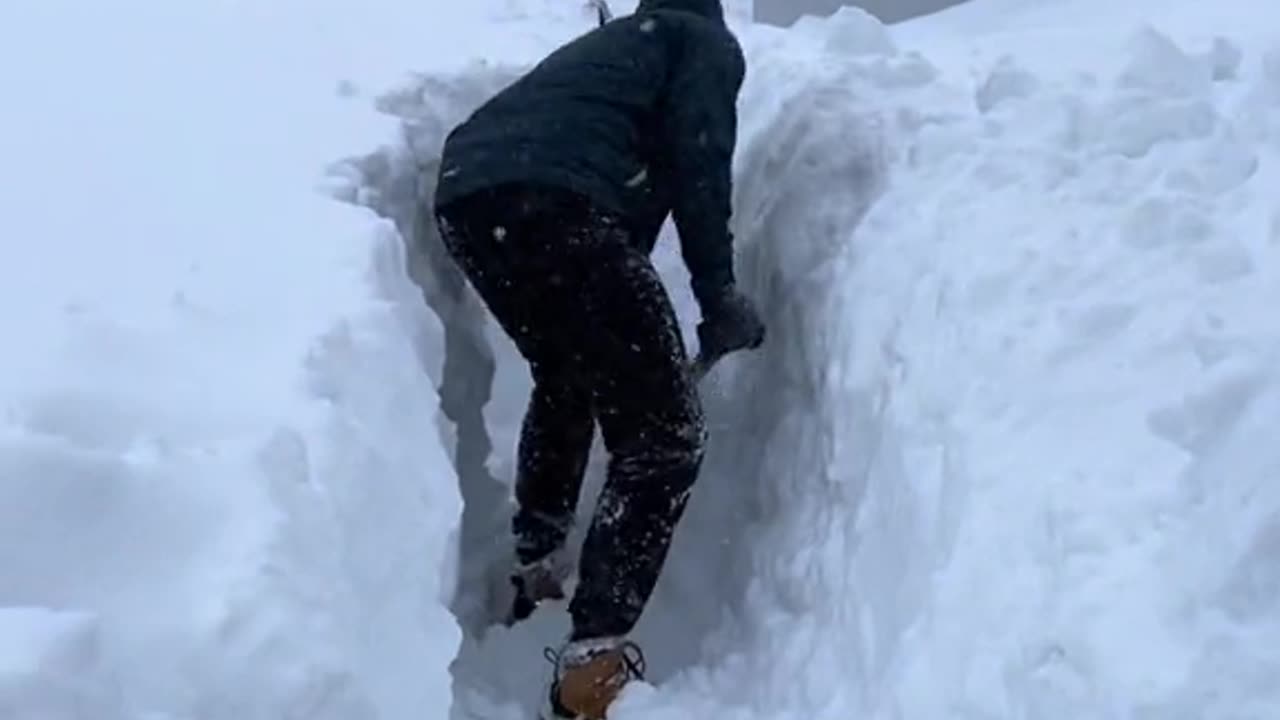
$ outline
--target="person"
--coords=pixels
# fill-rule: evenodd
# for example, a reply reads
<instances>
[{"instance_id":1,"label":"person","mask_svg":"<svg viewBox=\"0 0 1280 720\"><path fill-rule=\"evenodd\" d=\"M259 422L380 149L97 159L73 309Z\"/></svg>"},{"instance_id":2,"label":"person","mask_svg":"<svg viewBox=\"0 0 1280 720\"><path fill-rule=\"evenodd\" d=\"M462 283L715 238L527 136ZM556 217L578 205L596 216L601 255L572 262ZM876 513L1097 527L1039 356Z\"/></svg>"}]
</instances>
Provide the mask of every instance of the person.
<instances>
[{"instance_id":1,"label":"person","mask_svg":"<svg viewBox=\"0 0 1280 720\"><path fill-rule=\"evenodd\" d=\"M577 586L568 607L573 629L556 656L544 716L600 719L626 683L643 675L643 655L629 636L651 594L702 463L707 431L688 355L670 298L649 258L665 220L673 218L701 320L697 327L700 358L760 347L766 330L754 303L736 287L731 230L731 163L737 140L736 104L746 69L741 47L727 26L719 0L642 0L634 13L613 19L565 44L476 110L446 137L433 203L444 246L528 364L533 386L518 443L514 517L516 564L511 576L523 607L510 619L517 622L542 600L562 597L568 570L564 548L575 514L596 422L609 455L606 481L581 548Z\"/></svg>"}]
</instances>

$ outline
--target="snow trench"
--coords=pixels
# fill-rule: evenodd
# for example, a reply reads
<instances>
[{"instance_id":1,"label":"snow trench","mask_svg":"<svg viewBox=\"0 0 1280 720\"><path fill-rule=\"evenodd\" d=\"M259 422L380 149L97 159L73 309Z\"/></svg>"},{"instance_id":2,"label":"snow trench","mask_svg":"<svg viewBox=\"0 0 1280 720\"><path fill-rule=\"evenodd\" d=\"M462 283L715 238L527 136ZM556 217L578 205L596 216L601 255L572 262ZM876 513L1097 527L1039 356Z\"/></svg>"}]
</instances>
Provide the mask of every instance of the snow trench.
<instances>
[{"instance_id":1,"label":"snow trench","mask_svg":"<svg viewBox=\"0 0 1280 720\"><path fill-rule=\"evenodd\" d=\"M807 57L772 62L749 83L742 102L743 137L736 174L738 268L743 287L761 300L772 335L765 352L727 360L703 388L713 434L705 468L652 603L637 629L656 682L721 660L732 647L742 652L769 629L751 627L752 604L780 601L774 594L794 595L781 567L760 576L780 548L803 548L811 538L786 536L795 518L796 497L842 499L839 505L824 503L829 523L859 511L875 447L882 443L877 405L888 365L872 361L855 384L829 374L830 362L850 336L825 328L842 297L841 258L853 258L857 225L886 185L884 107L870 107L864 96L878 84L911 85L930 76L913 57L883 66L839 64L817 73ZM521 68L483 66L460 73L422 77L381 99L379 108L403 120L399 141L350 163L352 183L345 196L394 221L405 239L416 281L451 338L438 381L454 429L451 450L466 501L459 558L459 582L452 606L468 636L454 668L456 716L488 716L504 704L514 716L537 699L541 646L556 643L568 624L551 610L512 630L484 630L483 619L504 579L511 458L529 381L521 359L491 322L442 250L429 210L440 146L447 131L493 91L516 76ZM655 256L688 333L698 318L670 228ZM579 514L588 514L602 478L598 445ZM793 597L791 612L803 612L807 603Z\"/></svg>"},{"instance_id":2,"label":"snow trench","mask_svg":"<svg viewBox=\"0 0 1280 720\"><path fill-rule=\"evenodd\" d=\"M1135 27L1104 75L1094 57L1048 76L1013 52L985 66L942 69L862 13L846 12L796 33L746 33L751 71L743 95L735 206L741 283L761 301L772 334L761 352L728 359L703 388L712 430L706 465L653 600L638 629L661 690L635 685L616 709L619 717L848 718L1266 717L1278 699L1262 678L1277 665L1273 574L1262 559L1275 542L1274 452L1251 442L1272 400L1277 333L1248 307L1275 294L1275 215L1264 206L1275 179L1277 111L1274 56L1248 55L1225 39L1194 51L1153 27ZM522 364L447 269L422 211L443 132L520 69L483 67L457 75L425 77L383 100L383 109L403 119L403 140L357 161L350 197L397 221L428 302L463 342L440 376L458 436L453 452L472 524L460 544L462 571L452 605L466 632L453 672L455 717L524 717L541 687L538 654L567 628L552 611L512 630L481 633L475 622L500 572L512 449L527 386ZM696 319L670 238L655 255L687 329ZM601 469L597 457L581 512L588 512Z\"/></svg>"}]
</instances>

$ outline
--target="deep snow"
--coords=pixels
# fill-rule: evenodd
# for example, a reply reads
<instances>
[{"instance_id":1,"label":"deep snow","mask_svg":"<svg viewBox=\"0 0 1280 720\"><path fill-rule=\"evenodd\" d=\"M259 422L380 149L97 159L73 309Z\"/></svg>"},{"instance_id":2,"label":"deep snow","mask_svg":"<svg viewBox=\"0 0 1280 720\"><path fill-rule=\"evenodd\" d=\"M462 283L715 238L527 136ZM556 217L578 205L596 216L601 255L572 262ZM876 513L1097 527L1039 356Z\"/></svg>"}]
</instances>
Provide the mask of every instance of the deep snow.
<instances>
[{"instance_id":1,"label":"deep snow","mask_svg":"<svg viewBox=\"0 0 1280 720\"><path fill-rule=\"evenodd\" d=\"M1271 718L1280 713L1279 453L1267 434L1280 407L1276 324L1280 104L1280 18L1256 3L977 2L888 31L856 11L784 32L740 23L751 66L743 97L736 198L740 277L766 308L771 340L760 353L726 361L704 387L714 434L706 468L653 603L638 629L659 686L634 688L617 708L619 718ZM0 125L4 156L18 161L0 201L5 372L0 374L0 718L526 718L564 617L549 611L511 632L474 633L503 547L504 495L527 378L508 345L437 255L422 206L439 139L472 105L590 17L563 3L498 2L428 7L391 1L160 6L130 2L88 12L60 2L0 9L0 68L12 101ZM696 318L672 242L656 256L689 328Z\"/></svg>"}]
</instances>

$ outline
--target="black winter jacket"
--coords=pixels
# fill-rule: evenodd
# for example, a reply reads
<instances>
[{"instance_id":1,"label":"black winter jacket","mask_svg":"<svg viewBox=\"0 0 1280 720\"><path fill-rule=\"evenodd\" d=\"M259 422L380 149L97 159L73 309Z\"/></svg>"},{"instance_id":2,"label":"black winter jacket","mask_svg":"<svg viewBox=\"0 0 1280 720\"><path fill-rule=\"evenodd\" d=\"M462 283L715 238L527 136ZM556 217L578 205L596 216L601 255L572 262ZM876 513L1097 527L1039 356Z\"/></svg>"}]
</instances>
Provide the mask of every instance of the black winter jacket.
<instances>
[{"instance_id":1,"label":"black winter jacket","mask_svg":"<svg viewBox=\"0 0 1280 720\"><path fill-rule=\"evenodd\" d=\"M734 282L731 216L731 164L737 136L736 102L746 71L741 47L726 25L719 0L642 0L636 13L612 21L564 45L477 110L446 139L435 201L438 207L476 191L508 183L538 183L567 189L585 196L601 209L622 215L644 252L651 252L667 214L673 215L695 297L704 309Z\"/></svg>"}]
</instances>

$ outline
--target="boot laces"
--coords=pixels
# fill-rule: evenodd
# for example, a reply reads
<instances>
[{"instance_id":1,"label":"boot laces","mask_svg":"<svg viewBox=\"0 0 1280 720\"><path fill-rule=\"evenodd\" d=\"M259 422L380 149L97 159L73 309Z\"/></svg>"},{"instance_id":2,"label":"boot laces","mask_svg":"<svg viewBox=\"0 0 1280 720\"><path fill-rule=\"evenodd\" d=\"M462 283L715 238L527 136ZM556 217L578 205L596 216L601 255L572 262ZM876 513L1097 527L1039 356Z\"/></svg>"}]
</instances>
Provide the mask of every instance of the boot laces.
<instances>
[{"instance_id":1,"label":"boot laces","mask_svg":"<svg viewBox=\"0 0 1280 720\"><path fill-rule=\"evenodd\" d=\"M646 662L643 652L637 644L629 640L622 642L615 648L621 652L623 661L630 679L637 680L645 680ZM544 658L556 668L557 674L560 669L561 653L550 647L544 647Z\"/></svg>"}]
</instances>

